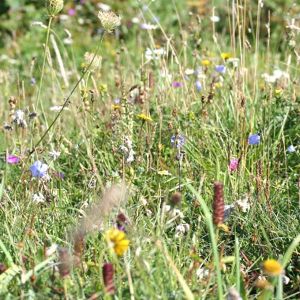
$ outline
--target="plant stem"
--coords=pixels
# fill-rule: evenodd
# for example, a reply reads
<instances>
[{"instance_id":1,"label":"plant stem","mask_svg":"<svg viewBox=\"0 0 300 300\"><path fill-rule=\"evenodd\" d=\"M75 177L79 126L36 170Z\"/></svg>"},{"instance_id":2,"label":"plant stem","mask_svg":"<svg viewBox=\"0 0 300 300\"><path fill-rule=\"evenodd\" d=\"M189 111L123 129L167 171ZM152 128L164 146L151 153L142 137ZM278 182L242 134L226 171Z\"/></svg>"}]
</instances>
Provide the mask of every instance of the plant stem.
<instances>
[{"instance_id":1,"label":"plant stem","mask_svg":"<svg viewBox=\"0 0 300 300\"><path fill-rule=\"evenodd\" d=\"M82 72L82 74L76 83L66 99L63 104L60 110L50 125L46 130L40 139L36 144L32 150L30 151L28 156L31 156L35 151L35 150L40 144L54 125L59 118L62 113L64 109L69 103L69 101L71 97L74 93L77 88L89 70L94 61L94 60L98 53L100 49L105 33L104 33L101 38L99 45L97 48L96 52L95 52L93 57L87 68Z\"/></svg>"},{"instance_id":2,"label":"plant stem","mask_svg":"<svg viewBox=\"0 0 300 300\"><path fill-rule=\"evenodd\" d=\"M223 294L222 277L221 272L219 255L218 251L217 242L216 236L214 230L214 226L212 220L212 216L207 205L200 195L194 188L194 187L187 183L187 186L190 191L196 196L200 203L203 214L204 214L207 225L208 228L212 246L214 260L214 264L217 276L217 282L218 298L216 299L220 300L224 299Z\"/></svg>"},{"instance_id":3,"label":"plant stem","mask_svg":"<svg viewBox=\"0 0 300 300\"><path fill-rule=\"evenodd\" d=\"M38 107L40 103L40 99L41 91L43 83L44 76L46 63L47 53L48 46L50 33L52 21L53 21L53 16L50 16L47 28L46 40L45 45L43 61L42 70L39 85L37 97L36 101L37 107ZM43 105L41 102L41 107L42 113L45 117L44 108L43 110ZM46 118L45 119L46 121Z\"/></svg>"}]
</instances>

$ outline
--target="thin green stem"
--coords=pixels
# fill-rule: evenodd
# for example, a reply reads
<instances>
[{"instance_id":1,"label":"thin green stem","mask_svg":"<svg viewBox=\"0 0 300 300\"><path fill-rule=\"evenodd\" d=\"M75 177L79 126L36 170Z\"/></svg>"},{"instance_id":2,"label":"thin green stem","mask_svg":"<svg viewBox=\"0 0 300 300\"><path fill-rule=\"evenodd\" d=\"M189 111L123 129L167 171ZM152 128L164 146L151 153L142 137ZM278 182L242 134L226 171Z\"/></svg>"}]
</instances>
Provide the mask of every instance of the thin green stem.
<instances>
[{"instance_id":1,"label":"thin green stem","mask_svg":"<svg viewBox=\"0 0 300 300\"><path fill-rule=\"evenodd\" d=\"M224 299L223 293L222 278L220 265L220 261L217 244L217 239L215 234L214 227L212 220L212 216L210 212L208 207L203 199L200 195L194 188L194 187L187 183L187 186L190 191L196 196L200 203L201 208L205 218L209 232L210 237L212 246L214 261L215 268L217 276L217 284L218 296L218 300L220 300Z\"/></svg>"},{"instance_id":2,"label":"thin green stem","mask_svg":"<svg viewBox=\"0 0 300 300\"><path fill-rule=\"evenodd\" d=\"M43 61L42 70L39 85L37 97L37 99L36 101L38 107L40 103L40 99L43 82L45 70L47 54L48 45L49 41L50 34L52 21L53 21L53 16L50 16L47 28L47 32L45 45ZM43 115L45 115L43 110L43 106L41 103L41 109L43 113Z\"/></svg>"},{"instance_id":3,"label":"thin green stem","mask_svg":"<svg viewBox=\"0 0 300 300\"><path fill-rule=\"evenodd\" d=\"M94 61L94 60L97 55L99 51L103 40L104 34L103 34L100 41L99 46L98 46L96 51L94 54L92 59L87 67L82 73L82 74L76 83L66 99L63 104L61 108L52 122L46 130L40 139L36 144L32 150L30 151L28 156L30 156L34 153L36 148L37 148L47 135L51 129L55 124L59 118L62 113L64 109L69 103L69 101L72 96L79 85L89 70Z\"/></svg>"}]
</instances>

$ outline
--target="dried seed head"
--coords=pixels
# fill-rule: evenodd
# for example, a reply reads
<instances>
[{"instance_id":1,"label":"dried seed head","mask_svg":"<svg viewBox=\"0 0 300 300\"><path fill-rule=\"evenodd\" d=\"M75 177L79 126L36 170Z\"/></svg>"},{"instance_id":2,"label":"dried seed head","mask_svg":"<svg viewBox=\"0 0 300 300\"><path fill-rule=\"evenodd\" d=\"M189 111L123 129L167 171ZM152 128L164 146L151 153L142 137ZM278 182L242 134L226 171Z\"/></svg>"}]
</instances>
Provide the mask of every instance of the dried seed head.
<instances>
[{"instance_id":1,"label":"dried seed head","mask_svg":"<svg viewBox=\"0 0 300 300\"><path fill-rule=\"evenodd\" d=\"M50 16L56 16L62 10L64 5L64 1L62 0L46 0L46 7Z\"/></svg>"},{"instance_id":2,"label":"dried seed head","mask_svg":"<svg viewBox=\"0 0 300 300\"><path fill-rule=\"evenodd\" d=\"M114 281L113 282L114 276L114 268L112 264L110 263L105 263L103 266L103 279L106 293L111 295L114 294L115 290Z\"/></svg>"},{"instance_id":3,"label":"dried seed head","mask_svg":"<svg viewBox=\"0 0 300 300\"><path fill-rule=\"evenodd\" d=\"M7 269L6 265L2 263L0 263L0 274L4 273Z\"/></svg>"},{"instance_id":4,"label":"dried seed head","mask_svg":"<svg viewBox=\"0 0 300 300\"><path fill-rule=\"evenodd\" d=\"M182 198L182 194L180 192L176 192L172 194L171 199L170 201L173 206L180 205Z\"/></svg>"},{"instance_id":5,"label":"dried seed head","mask_svg":"<svg viewBox=\"0 0 300 300\"><path fill-rule=\"evenodd\" d=\"M58 253L59 251L59 266L58 264L59 273L61 277L65 277L69 275L70 274L71 258L69 252L67 248L59 248Z\"/></svg>"},{"instance_id":6,"label":"dried seed head","mask_svg":"<svg viewBox=\"0 0 300 300\"><path fill-rule=\"evenodd\" d=\"M84 241L85 235L85 234L83 230L79 230L75 233L74 238L74 255L80 260L84 252L85 244L85 239Z\"/></svg>"},{"instance_id":7,"label":"dried seed head","mask_svg":"<svg viewBox=\"0 0 300 300\"><path fill-rule=\"evenodd\" d=\"M112 32L115 28L121 25L121 21L120 17L113 12L111 11L99 11L98 16L99 19L104 30L108 32Z\"/></svg>"},{"instance_id":8,"label":"dried seed head","mask_svg":"<svg viewBox=\"0 0 300 300\"><path fill-rule=\"evenodd\" d=\"M215 225L221 225L224 221L224 199L223 188L223 184L219 182L215 182L214 185L214 192L213 211L213 221Z\"/></svg>"}]
</instances>

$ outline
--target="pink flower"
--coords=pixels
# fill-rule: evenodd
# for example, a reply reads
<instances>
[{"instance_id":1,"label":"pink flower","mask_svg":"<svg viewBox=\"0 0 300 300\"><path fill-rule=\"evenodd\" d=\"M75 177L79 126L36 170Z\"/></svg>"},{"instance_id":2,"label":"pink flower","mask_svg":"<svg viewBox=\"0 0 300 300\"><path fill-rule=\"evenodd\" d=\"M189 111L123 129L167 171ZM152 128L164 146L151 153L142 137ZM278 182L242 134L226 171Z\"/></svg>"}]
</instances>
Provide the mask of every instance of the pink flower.
<instances>
[{"instance_id":1,"label":"pink flower","mask_svg":"<svg viewBox=\"0 0 300 300\"><path fill-rule=\"evenodd\" d=\"M6 162L9 164L18 164L20 162L20 158L14 155L8 155L6 159Z\"/></svg>"},{"instance_id":2,"label":"pink flower","mask_svg":"<svg viewBox=\"0 0 300 300\"><path fill-rule=\"evenodd\" d=\"M68 11L68 15L71 16L75 16L76 13L76 9L72 8L71 7Z\"/></svg>"},{"instance_id":3,"label":"pink flower","mask_svg":"<svg viewBox=\"0 0 300 300\"><path fill-rule=\"evenodd\" d=\"M235 158L232 158L230 161L229 165L228 167L231 172L232 172L236 171L239 165L239 159Z\"/></svg>"}]
</instances>

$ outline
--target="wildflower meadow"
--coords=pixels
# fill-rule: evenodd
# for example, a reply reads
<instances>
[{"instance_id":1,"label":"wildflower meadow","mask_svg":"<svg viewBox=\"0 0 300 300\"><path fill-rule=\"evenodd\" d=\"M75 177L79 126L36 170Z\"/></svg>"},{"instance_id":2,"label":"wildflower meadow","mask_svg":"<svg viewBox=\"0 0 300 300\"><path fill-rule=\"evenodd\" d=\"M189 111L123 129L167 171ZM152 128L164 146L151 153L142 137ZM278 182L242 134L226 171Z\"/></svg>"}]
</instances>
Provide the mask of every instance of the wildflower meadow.
<instances>
[{"instance_id":1,"label":"wildflower meadow","mask_svg":"<svg viewBox=\"0 0 300 300\"><path fill-rule=\"evenodd\" d=\"M1 0L0 8L0 299L10 300L77 299L170 300L188 299L245 300L300 299L300 3L296 0L52 0Z\"/></svg>"}]
</instances>

